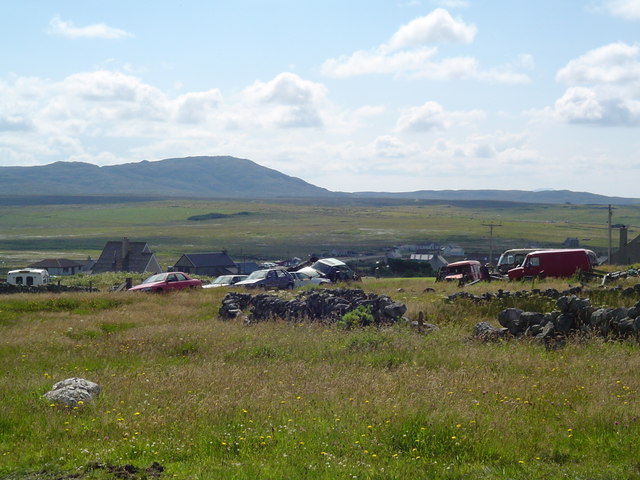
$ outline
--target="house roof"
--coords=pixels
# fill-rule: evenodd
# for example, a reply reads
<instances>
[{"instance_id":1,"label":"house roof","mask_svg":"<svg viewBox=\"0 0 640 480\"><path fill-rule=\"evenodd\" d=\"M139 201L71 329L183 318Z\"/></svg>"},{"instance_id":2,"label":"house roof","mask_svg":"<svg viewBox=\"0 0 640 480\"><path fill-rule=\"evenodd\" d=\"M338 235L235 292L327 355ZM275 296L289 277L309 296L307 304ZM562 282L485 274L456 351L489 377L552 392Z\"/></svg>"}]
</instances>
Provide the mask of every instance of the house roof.
<instances>
[{"instance_id":1,"label":"house roof","mask_svg":"<svg viewBox=\"0 0 640 480\"><path fill-rule=\"evenodd\" d=\"M209 267L213 266L220 267L235 267L236 265L234 261L224 252L211 252L207 253L200 253L184 254L183 256L195 267Z\"/></svg>"},{"instance_id":2,"label":"house roof","mask_svg":"<svg viewBox=\"0 0 640 480\"><path fill-rule=\"evenodd\" d=\"M127 255L123 258L122 252L123 248L123 241L109 241L105 246L100 256L92 270L95 273L99 273L112 271L145 272L150 263L154 259L154 255L150 250L146 242L137 242L127 241L128 246Z\"/></svg>"},{"instance_id":3,"label":"house roof","mask_svg":"<svg viewBox=\"0 0 640 480\"><path fill-rule=\"evenodd\" d=\"M84 264L77 261L66 259L45 259L38 262L32 264L27 267L32 268L38 268L42 269L53 268L74 268L80 267Z\"/></svg>"}]
</instances>

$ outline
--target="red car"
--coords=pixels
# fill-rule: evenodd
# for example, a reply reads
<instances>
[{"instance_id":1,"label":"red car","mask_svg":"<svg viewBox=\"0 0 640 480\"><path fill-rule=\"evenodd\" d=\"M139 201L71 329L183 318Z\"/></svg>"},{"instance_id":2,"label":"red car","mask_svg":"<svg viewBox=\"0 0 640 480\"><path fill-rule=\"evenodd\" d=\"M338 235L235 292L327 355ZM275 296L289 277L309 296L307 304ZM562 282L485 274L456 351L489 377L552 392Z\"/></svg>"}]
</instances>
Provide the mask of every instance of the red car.
<instances>
[{"instance_id":1,"label":"red car","mask_svg":"<svg viewBox=\"0 0 640 480\"><path fill-rule=\"evenodd\" d=\"M447 264L449 265L443 267L440 273L442 279L449 281L457 281L461 284L481 279L482 277L480 269L481 265L479 261L471 260L467 260Z\"/></svg>"},{"instance_id":2,"label":"red car","mask_svg":"<svg viewBox=\"0 0 640 480\"><path fill-rule=\"evenodd\" d=\"M156 292L160 292L177 290L189 288L200 288L202 284L201 280L190 278L187 274L180 272L168 272L154 275L144 280L141 284L131 288L127 291Z\"/></svg>"}]
</instances>

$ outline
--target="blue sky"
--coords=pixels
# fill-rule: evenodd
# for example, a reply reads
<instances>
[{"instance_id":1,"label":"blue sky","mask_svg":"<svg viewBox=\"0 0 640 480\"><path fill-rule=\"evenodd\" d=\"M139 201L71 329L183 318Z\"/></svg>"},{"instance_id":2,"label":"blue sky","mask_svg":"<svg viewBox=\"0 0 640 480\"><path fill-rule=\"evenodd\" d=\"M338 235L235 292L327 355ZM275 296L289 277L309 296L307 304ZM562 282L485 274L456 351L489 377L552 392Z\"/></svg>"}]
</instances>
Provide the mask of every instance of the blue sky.
<instances>
[{"instance_id":1,"label":"blue sky","mask_svg":"<svg viewBox=\"0 0 640 480\"><path fill-rule=\"evenodd\" d=\"M640 0L515 0L493 1L455 0L247 1L66 1L0 0L0 166L39 165L60 161L78 161L103 165L197 155L230 155L248 159L335 191L410 191L424 189L565 189L639 198L640 146Z\"/></svg>"}]
</instances>

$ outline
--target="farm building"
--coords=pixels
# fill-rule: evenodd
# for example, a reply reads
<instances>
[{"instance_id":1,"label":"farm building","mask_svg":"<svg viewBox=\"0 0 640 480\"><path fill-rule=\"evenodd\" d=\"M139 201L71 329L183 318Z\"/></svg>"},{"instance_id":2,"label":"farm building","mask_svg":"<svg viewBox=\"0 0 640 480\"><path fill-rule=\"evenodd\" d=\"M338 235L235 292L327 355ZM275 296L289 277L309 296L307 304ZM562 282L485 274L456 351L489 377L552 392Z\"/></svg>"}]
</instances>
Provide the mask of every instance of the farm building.
<instances>
[{"instance_id":1,"label":"farm building","mask_svg":"<svg viewBox=\"0 0 640 480\"><path fill-rule=\"evenodd\" d=\"M155 256L151 251L146 242L132 242L126 237L121 241L109 241L105 246L99 258L93 268L92 273L119 272L154 273L160 273L162 270Z\"/></svg>"},{"instance_id":2,"label":"farm building","mask_svg":"<svg viewBox=\"0 0 640 480\"><path fill-rule=\"evenodd\" d=\"M235 263L228 255L226 251L220 252L183 254L173 267L173 271L180 271L191 274L214 276L233 274L237 274L239 269Z\"/></svg>"}]
</instances>

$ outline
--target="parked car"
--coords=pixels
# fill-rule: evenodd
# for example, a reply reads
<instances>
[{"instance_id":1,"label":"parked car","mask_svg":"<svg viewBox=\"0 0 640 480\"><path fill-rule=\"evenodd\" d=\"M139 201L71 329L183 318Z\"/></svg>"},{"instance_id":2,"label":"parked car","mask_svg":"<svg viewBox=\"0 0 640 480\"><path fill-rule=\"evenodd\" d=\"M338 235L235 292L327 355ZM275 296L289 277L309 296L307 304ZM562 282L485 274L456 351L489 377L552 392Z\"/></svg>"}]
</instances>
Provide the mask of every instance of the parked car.
<instances>
[{"instance_id":1,"label":"parked car","mask_svg":"<svg viewBox=\"0 0 640 480\"><path fill-rule=\"evenodd\" d=\"M199 279L195 279L182 272L168 272L153 275L144 280L141 284L131 288L127 291L152 292L162 292L193 288L199 288L203 285Z\"/></svg>"},{"instance_id":2,"label":"parked car","mask_svg":"<svg viewBox=\"0 0 640 480\"><path fill-rule=\"evenodd\" d=\"M334 258L324 258L318 260L310 266L302 268L298 271L306 274L312 277L322 277L334 282L356 280L357 276L346 263Z\"/></svg>"},{"instance_id":3,"label":"parked car","mask_svg":"<svg viewBox=\"0 0 640 480\"><path fill-rule=\"evenodd\" d=\"M245 279L236 283L235 286L242 286L247 288L282 289L292 289L295 285L295 281L292 275L283 268L271 268L254 271Z\"/></svg>"},{"instance_id":4,"label":"parked car","mask_svg":"<svg viewBox=\"0 0 640 480\"><path fill-rule=\"evenodd\" d=\"M461 284L482 279L481 266L480 261L469 260L450 263L439 271L438 280L452 281L456 281Z\"/></svg>"},{"instance_id":5,"label":"parked car","mask_svg":"<svg viewBox=\"0 0 640 480\"><path fill-rule=\"evenodd\" d=\"M526 256L522 266L509 270L508 273L509 280L515 280L527 277L569 277L574 275L579 272L591 272L598 263L596 254L593 251L585 249L559 249L555 250L537 251L530 253Z\"/></svg>"},{"instance_id":6,"label":"parked car","mask_svg":"<svg viewBox=\"0 0 640 480\"><path fill-rule=\"evenodd\" d=\"M303 272L290 272L294 279L294 285L296 288L311 285L315 285L328 284L332 282L328 279L319 276L313 277Z\"/></svg>"},{"instance_id":7,"label":"parked car","mask_svg":"<svg viewBox=\"0 0 640 480\"><path fill-rule=\"evenodd\" d=\"M216 277L211 283L201 286L204 288L213 288L233 285L240 281L244 280L249 276L245 275L224 275Z\"/></svg>"}]
</instances>

